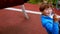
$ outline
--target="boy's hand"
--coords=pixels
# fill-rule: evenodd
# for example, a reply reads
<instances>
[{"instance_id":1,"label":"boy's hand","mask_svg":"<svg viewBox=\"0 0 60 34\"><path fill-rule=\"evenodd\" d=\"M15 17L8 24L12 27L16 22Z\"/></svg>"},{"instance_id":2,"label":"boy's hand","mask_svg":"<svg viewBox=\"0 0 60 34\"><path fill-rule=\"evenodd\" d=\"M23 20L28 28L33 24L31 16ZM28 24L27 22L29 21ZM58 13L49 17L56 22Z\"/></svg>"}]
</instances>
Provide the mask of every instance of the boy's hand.
<instances>
[{"instance_id":1,"label":"boy's hand","mask_svg":"<svg viewBox=\"0 0 60 34\"><path fill-rule=\"evenodd\" d=\"M54 14L53 18L54 22L56 22L60 20L58 19L56 14Z\"/></svg>"}]
</instances>

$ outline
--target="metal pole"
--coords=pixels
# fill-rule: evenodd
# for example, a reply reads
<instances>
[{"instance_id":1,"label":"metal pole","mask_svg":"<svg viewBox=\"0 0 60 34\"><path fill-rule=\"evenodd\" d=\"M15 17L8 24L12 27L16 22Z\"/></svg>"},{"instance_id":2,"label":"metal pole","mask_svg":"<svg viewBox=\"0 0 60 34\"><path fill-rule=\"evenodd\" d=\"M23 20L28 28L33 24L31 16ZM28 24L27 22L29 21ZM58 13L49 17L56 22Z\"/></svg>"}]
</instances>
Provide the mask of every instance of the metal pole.
<instances>
[{"instance_id":1,"label":"metal pole","mask_svg":"<svg viewBox=\"0 0 60 34\"><path fill-rule=\"evenodd\" d=\"M30 19L29 18L26 12L25 13L25 9L24 5L21 5L22 10L26 19Z\"/></svg>"}]
</instances>

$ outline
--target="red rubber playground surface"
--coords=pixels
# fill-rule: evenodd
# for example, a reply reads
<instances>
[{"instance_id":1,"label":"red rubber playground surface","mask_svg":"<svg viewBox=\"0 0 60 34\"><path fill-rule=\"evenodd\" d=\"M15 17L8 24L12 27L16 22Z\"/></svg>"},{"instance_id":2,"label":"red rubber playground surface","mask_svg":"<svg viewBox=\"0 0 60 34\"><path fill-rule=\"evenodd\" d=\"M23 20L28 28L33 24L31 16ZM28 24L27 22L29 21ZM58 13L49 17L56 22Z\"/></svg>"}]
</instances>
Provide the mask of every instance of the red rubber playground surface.
<instances>
[{"instance_id":1,"label":"red rubber playground surface","mask_svg":"<svg viewBox=\"0 0 60 34\"><path fill-rule=\"evenodd\" d=\"M0 9L0 34L47 34L46 30L43 28L40 20L40 16L41 15L37 14L28 13L28 15L30 19L26 20L28 19L25 19L24 14L22 12L12 11L13 10ZM26 3L24 4L26 9L26 10L37 11L38 13L39 9L39 8L37 4L32 4ZM60 10L58 10L54 9L55 12L60 15ZM19 6L15 6L12 8L22 8Z\"/></svg>"}]
</instances>

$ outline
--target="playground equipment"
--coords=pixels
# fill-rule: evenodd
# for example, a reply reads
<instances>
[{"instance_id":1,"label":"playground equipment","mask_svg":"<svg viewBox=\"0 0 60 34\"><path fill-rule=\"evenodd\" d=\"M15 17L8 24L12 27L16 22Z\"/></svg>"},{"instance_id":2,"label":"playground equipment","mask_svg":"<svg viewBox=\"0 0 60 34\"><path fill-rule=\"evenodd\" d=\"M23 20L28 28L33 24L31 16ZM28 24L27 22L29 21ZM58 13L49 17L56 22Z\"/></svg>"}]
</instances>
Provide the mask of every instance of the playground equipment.
<instances>
[{"instance_id":1,"label":"playground equipment","mask_svg":"<svg viewBox=\"0 0 60 34\"><path fill-rule=\"evenodd\" d=\"M20 13L18 17L17 15L16 17L16 13L14 12L8 11L10 12L6 11L2 10L4 11L0 11L0 34L47 34L47 33L43 27L42 26L40 19L39 15L40 17L40 15L29 14L30 18L29 20L23 19L25 18L20 15L23 15ZM28 1L29 0L0 0L0 9L1 9L14 6L21 5L21 7L26 18L28 19L29 18L26 13L25 10L24 3ZM21 16L21 19L20 17L19 16ZM17 13L18 13L18 12L17 11ZM12 14L11 15L11 13L12 13Z\"/></svg>"},{"instance_id":2,"label":"playground equipment","mask_svg":"<svg viewBox=\"0 0 60 34\"><path fill-rule=\"evenodd\" d=\"M1 9L14 6L21 5L23 13L24 13L26 19L30 19L29 18L26 12L25 11L24 3L25 3L29 0L0 0L0 9Z\"/></svg>"}]
</instances>

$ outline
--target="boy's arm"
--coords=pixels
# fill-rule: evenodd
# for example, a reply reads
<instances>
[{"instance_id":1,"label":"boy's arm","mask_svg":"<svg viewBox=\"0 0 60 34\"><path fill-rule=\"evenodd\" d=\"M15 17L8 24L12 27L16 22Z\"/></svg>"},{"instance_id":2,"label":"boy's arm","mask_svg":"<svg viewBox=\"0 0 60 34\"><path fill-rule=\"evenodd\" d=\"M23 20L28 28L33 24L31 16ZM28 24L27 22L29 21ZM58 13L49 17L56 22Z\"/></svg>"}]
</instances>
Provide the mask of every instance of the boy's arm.
<instances>
[{"instance_id":1,"label":"boy's arm","mask_svg":"<svg viewBox=\"0 0 60 34\"><path fill-rule=\"evenodd\" d=\"M50 32L52 32L52 28L53 28L53 23L51 23L51 22L44 19L41 19L43 27L45 27L46 29L49 30ZM53 22L53 21L52 21Z\"/></svg>"},{"instance_id":2,"label":"boy's arm","mask_svg":"<svg viewBox=\"0 0 60 34\"><path fill-rule=\"evenodd\" d=\"M59 26L58 22L54 22L53 25L53 34L59 34L59 29L58 24Z\"/></svg>"},{"instance_id":3,"label":"boy's arm","mask_svg":"<svg viewBox=\"0 0 60 34\"><path fill-rule=\"evenodd\" d=\"M58 22L54 22L52 25L52 23L48 23L45 25L46 29L54 34L58 34L59 32Z\"/></svg>"},{"instance_id":4,"label":"boy's arm","mask_svg":"<svg viewBox=\"0 0 60 34\"><path fill-rule=\"evenodd\" d=\"M53 34L59 34L59 26L58 28L59 25L58 20L59 22L59 18L57 18L57 14L54 14L53 19L54 20L53 23L54 21L53 26Z\"/></svg>"},{"instance_id":5,"label":"boy's arm","mask_svg":"<svg viewBox=\"0 0 60 34\"><path fill-rule=\"evenodd\" d=\"M45 26L45 27L48 31L52 32L53 28L53 24L48 22L47 23Z\"/></svg>"}]
</instances>

